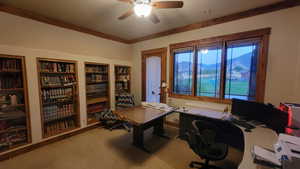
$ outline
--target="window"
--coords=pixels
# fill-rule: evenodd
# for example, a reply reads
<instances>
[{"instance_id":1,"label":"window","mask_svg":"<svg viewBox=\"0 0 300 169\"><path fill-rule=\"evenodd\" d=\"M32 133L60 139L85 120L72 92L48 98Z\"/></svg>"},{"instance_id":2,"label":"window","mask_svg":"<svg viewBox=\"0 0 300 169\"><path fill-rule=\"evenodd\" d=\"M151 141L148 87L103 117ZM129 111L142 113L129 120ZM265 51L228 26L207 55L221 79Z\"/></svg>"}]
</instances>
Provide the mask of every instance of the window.
<instances>
[{"instance_id":1,"label":"window","mask_svg":"<svg viewBox=\"0 0 300 169\"><path fill-rule=\"evenodd\" d=\"M233 42L228 45L227 52L226 78L225 98L235 98L247 100L255 100L256 83L257 65L257 61L259 45L259 41L254 40L247 42Z\"/></svg>"},{"instance_id":2,"label":"window","mask_svg":"<svg viewBox=\"0 0 300 169\"><path fill-rule=\"evenodd\" d=\"M193 49L189 48L185 49L183 49L174 51L174 92L178 93L179 94L188 95L192 94L192 87L193 63L193 57L194 59L193 53Z\"/></svg>"},{"instance_id":3,"label":"window","mask_svg":"<svg viewBox=\"0 0 300 169\"><path fill-rule=\"evenodd\" d=\"M170 45L171 53L171 62L170 60L171 75L170 80L172 81L170 97L174 97L198 99L208 101L227 102L234 98L248 100L263 101L265 84L266 69L267 45L270 29L263 29L249 32L235 34L195 41L178 44Z\"/></svg>"},{"instance_id":4,"label":"window","mask_svg":"<svg viewBox=\"0 0 300 169\"><path fill-rule=\"evenodd\" d=\"M197 56L197 62L196 66L197 70L196 81L196 96L218 97L220 93L220 85L221 61L222 51L221 46L214 46L210 47L198 47Z\"/></svg>"}]
</instances>

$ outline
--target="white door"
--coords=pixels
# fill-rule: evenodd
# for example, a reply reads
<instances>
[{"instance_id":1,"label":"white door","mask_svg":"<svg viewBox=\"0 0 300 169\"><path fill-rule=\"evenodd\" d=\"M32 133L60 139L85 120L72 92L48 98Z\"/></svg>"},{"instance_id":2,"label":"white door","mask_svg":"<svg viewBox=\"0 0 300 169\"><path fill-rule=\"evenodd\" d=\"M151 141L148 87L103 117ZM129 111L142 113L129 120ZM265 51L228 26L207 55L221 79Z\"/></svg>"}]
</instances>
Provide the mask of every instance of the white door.
<instances>
[{"instance_id":1,"label":"white door","mask_svg":"<svg viewBox=\"0 0 300 169\"><path fill-rule=\"evenodd\" d=\"M153 102L160 103L161 81L161 57L156 56L146 57L146 102Z\"/></svg>"}]
</instances>

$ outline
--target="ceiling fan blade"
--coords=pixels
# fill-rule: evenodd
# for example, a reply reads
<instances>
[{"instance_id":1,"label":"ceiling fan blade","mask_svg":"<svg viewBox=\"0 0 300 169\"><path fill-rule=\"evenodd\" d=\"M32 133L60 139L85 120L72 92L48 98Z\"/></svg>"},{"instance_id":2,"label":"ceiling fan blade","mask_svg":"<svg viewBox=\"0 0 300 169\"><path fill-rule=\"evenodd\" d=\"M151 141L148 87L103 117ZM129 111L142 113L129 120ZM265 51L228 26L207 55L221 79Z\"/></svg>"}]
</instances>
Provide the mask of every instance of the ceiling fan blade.
<instances>
[{"instance_id":1,"label":"ceiling fan blade","mask_svg":"<svg viewBox=\"0 0 300 169\"><path fill-rule=\"evenodd\" d=\"M153 2L152 5L153 7L158 8L182 8L184 4L184 2L182 1L161 1L159 2Z\"/></svg>"},{"instance_id":2,"label":"ceiling fan blade","mask_svg":"<svg viewBox=\"0 0 300 169\"><path fill-rule=\"evenodd\" d=\"M159 23L160 21L156 14L155 14L152 12L149 17L150 20L155 24Z\"/></svg>"},{"instance_id":3,"label":"ceiling fan blade","mask_svg":"<svg viewBox=\"0 0 300 169\"><path fill-rule=\"evenodd\" d=\"M131 9L119 17L117 18L120 20L122 20L130 16L135 12L133 11L135 10Z\"/></svg>"},{"instance_id":4,"label":"ceiling fan blade","mask_svg":"<svg viewBox=\"0 0 300 169\"><path fill-rule=\"evenodd\" d=\"M117 1L128 3L134 3L130 0L119 0Z\"/></svg>"}]
</instances>

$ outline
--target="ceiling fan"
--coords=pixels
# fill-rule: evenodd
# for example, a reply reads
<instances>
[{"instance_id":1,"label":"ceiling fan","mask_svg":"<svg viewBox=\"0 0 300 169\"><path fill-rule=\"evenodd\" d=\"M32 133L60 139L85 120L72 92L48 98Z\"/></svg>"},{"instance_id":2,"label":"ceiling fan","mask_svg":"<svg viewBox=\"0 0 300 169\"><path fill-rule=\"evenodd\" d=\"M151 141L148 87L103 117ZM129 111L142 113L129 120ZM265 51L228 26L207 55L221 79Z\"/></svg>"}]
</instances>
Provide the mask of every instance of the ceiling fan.
<instances>
[{"instance_id":1,"label":"ceiling fan","mask_svg":"<svg viewBox=\"0 0 300 169\"><path fill-rule=\"evenodd\" d=\"M119 17L117 18L120 20L122 20L130 16L134 13L138 16L141 17L145 17L149 16L149 18L152 22L156 24L160 22L160 21L156 14L152 12L152 8L154 7L155 8L182 8L184 3L182 2L184 1L167 1L151 2L151 0L118 0L118 1L132 4L133 6L134 7Z\"/></svg>"}]
</instances>

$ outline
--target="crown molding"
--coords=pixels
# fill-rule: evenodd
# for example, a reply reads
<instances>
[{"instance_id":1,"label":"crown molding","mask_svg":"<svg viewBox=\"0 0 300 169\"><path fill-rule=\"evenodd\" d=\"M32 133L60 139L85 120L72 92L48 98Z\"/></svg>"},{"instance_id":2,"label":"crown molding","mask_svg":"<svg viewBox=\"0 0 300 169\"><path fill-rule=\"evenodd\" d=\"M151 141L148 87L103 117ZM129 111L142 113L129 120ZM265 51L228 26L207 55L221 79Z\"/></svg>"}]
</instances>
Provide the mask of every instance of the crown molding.
<instances>
[{"instance_id":1,"label":"crown molding","mask_svg":"<svg viewBox=\"0 0 300 169\"><path fill-rule=\"evenodd\" d=\"M83 27L68 23L67 23L63 21L47 17L41 15L30 11L18 8L8 5L1 3L0 4L0 11L3 12L4 12L18 16L31 19L34 20L52 25L53 25L64 28L88 34L102 38L119 42L128 44L129 42L129 40L121 38L117 36L104 33L97 31L92 30L88 28Z\"/></svg>"},{"instance_id":2,"label":"crown molding","mask_svg":"<svg viewBox=\"0 0 300 169\"><path fill-rule=\"evenodd\" d=\"M293 7L300 5L300 0L284 0L284 1L265 6L252 9L245 11L232 14L221 17L199 22L180 27L175 28L165 31L156 33L141 37L132 39L126 39L113 35L93 30L87 28L72 24L59 20L43 16L33 12L8 5L0 3L0 11L26 18L27 18L52 25L88 34L102 38L123 43L128 44L133 44L139 42L157 38L170 35L189 31L202 28L224 23L245 18L267 13Z\"/></svg>"},{"instance_id":3,"label":"crown molding","mask_svg":"<svg viewBox=\"0 0 300 169\"><path fill-rule=\"evenodd\" d=\"M211 26L228 22L241 19L258 15L276 11L284 9L293 7L298 6L300 5L300 0L286 0L284 1L265 6L256 8L241 12L236 13L221 17L208 20L195 23L184 26L171 29L166 31L160 32L145 36L129 40L129 43L133 44L139 42L157 38L174 34L179 33L185 32L193 30Z\"/></svg>"}]
</instances>

